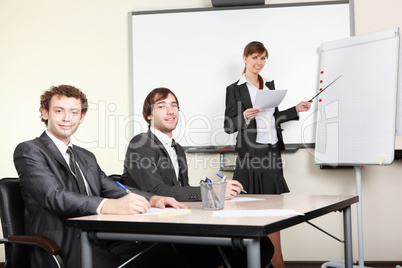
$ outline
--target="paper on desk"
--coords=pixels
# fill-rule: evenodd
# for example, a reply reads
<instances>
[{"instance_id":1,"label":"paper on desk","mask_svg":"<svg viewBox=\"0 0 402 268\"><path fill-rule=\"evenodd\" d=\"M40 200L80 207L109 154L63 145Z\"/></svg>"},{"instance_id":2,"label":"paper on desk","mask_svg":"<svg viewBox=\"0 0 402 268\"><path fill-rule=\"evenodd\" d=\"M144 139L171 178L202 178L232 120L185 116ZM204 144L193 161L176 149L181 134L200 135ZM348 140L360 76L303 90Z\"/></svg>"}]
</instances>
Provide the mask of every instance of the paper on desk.
<instances>
[{"instance_id":1,"label":"paper on desk","mask_svg":"<svg viewBox=\"0 0 402 268\"><path fill-rule=\"evenodd\" d=\"M214 211L213 214L214 217L260 217L264 216L265 217L280 216L299 215L304 216L304 214L295 211L290 209L268 209L264 210L228 210Z\"/></svg>"},{"instance_id":2,"label":"paper on desk","mask_svg":"<svg viewBox=\"0 0 402 268\"><path fill-rule=\"evenodd\" d=\"M264 109L277 107L282 101L284 98L287 92L287 90L257 90L257 92L253 105L254 108Z\"/></svg>"},{"instance_id":3,"label":"paper on desk","mask_svg":"<svg viewBox=\"0 0 402 268\"><path fill-rule=\"evenodd\" d=\"M139 216L144 215L159 215L161 216L166 215L170 215L188 213L192 211L189 209L184 209L166 208L162 209L158 208L149 208L147 212L140 214L134 214Z\"/></svg>"},{"instance_id":4,"label":"paper on desk","mask_svg":"<svg viewBox=\"0 0 402 268\"><path fill-rule=\"evenodd\" d=\"M225 200L225 203L236 202L241 202L254 201L258 201L265 200L260 198L243 197L236 196L236 197L232 198L234 199L229 200Z\"/></svg>"}]
</instances>

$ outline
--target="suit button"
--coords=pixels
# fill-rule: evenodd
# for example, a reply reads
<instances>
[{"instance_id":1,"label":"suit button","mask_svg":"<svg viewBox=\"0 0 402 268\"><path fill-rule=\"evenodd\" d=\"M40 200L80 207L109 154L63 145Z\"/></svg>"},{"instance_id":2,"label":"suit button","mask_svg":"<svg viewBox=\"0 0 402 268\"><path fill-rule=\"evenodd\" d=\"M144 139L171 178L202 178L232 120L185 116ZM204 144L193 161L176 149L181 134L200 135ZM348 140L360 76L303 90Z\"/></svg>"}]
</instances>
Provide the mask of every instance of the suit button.
<instances>
[{"instance_id":1,"label":"suit button","mask_svg":"<svg viewBox=\"0 0 402 268\"><path fill-rule=\"evenodd\" d=\"M76 234L76 238L79 239L80 239L81 235L82 234Z\"/></svg>"}]
</instances>

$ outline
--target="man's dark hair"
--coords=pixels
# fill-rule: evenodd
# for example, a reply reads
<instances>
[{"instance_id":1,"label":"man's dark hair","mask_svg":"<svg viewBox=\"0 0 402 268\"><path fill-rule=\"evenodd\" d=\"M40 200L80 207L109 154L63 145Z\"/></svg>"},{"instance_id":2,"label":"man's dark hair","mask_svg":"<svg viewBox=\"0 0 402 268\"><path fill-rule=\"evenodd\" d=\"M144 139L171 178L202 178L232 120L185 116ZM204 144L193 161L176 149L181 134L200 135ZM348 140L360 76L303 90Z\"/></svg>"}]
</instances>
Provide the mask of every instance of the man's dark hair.
<instances>
[{"instance_id":1,"label":"man's dark hair","mask_svg":"<svg viewBox=\"0 0 402 268\"><path fill-rule=\"evenodd\" d=\"M176 100L178 106L179 108L179 102L176 96L170 89L162 87L158 88L156 88L151 91L147 96L144 102L143 107L143 116L147 123L150 125L151 121L147 118L152 114L153 105L159 101L162 100L166 99L169 94L172 94Z\"/></svg>"}]
</instances>

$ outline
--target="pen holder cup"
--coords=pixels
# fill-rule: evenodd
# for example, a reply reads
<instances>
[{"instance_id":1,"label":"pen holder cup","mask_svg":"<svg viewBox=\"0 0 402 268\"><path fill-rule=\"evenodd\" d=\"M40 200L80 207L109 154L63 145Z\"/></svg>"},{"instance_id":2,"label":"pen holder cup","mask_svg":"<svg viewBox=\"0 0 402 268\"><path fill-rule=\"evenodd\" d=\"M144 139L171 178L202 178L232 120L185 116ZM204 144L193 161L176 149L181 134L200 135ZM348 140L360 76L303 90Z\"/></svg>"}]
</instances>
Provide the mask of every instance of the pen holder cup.
<instances>
[{"instance_id":1,"label":"pen holder cup","mask_svg":"<svg viewBox=\"0 0 402 268\"><path fill-rule=\"evenodd\" d=\"M208 183L204 182L201 182L200 185L203 208L203 209L208 210L219 210L224 208L225 198L226 186L227 182L212 182Z\"/></svg>"}]
</instances>

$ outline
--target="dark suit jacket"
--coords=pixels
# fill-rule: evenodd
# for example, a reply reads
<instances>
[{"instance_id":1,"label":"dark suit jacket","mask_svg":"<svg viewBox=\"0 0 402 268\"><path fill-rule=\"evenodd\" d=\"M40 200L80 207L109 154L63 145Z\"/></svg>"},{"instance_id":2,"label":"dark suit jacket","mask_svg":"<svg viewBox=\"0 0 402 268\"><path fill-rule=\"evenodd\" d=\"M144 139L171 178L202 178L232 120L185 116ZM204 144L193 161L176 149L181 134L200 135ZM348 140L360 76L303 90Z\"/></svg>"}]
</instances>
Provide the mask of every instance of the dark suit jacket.
<instances>
[{"instance_id":1,"label":"dark suit jacket","mask_svg":"<svg viewBox=\"0 0 402 268\"><path fill-rule=\"evenodd\" d=\"M226 102L224 126L225 132L229 134L238 132L235 150L240 157L249 156L254 156L254 149L258 146L256 142L257 132L256 120L252 119L247 126L243 113L247 109L253 107L249 92L246 83L237 86L238 81L226 87ZM276 122L276 127L278 139L277 145L279 146L280 150L284 150L284 145L282 133L281 123L291 120L298 120L299 118L295 106L284 111L280 111L276 106L274 114ZM266 86L271 90L275 90L274 81L266 82Z\"/></svg>"},{"instance_id":2,"label":"dark suit jacket","mask_svg":"<svg viewBox=\"0 0 402 268\"><path fill-rule=\"evenodd\" d=\"M126 184L157 195L174 197L177 201L201 201L200 187L189 187L187 164L185 153L180 144L177 149L178 159L180 162L180 169L181 185L178 183L173 165L169 155L164 146L155 135L149 131L138 135L131 140L127 150L124 165L124 172L122 176Z\"/></svg>"},{"instance_id":3,"label":"dark suit jacket","mask_svg":"<svg viewBox=\"0 0 402 268\"><path fill-rule=\"evenodd\" d=\"M61 249L60 255L67 267L81 267L81 257L80 230L73 228L66 228L66 218L95 214L98 206L104 197L109 198L119 198L126 194L114 181L105 175L98 165L95 157L91 152L74 145L77 160L90 187L92 196L83 195L79 193L78 185L65 160L56 146L45 132L39 138L21 143L16 148L14 154L14 163L21 181L21 192L26 205L25 218L25 229L27 234L36 235L43 235L52 239ZM44 251L36 247L30 255L32 267L55 267L54 263ZM132 192L140 194L149 199L153 195L130 188Z\"/></svg>"}]
</instances>

